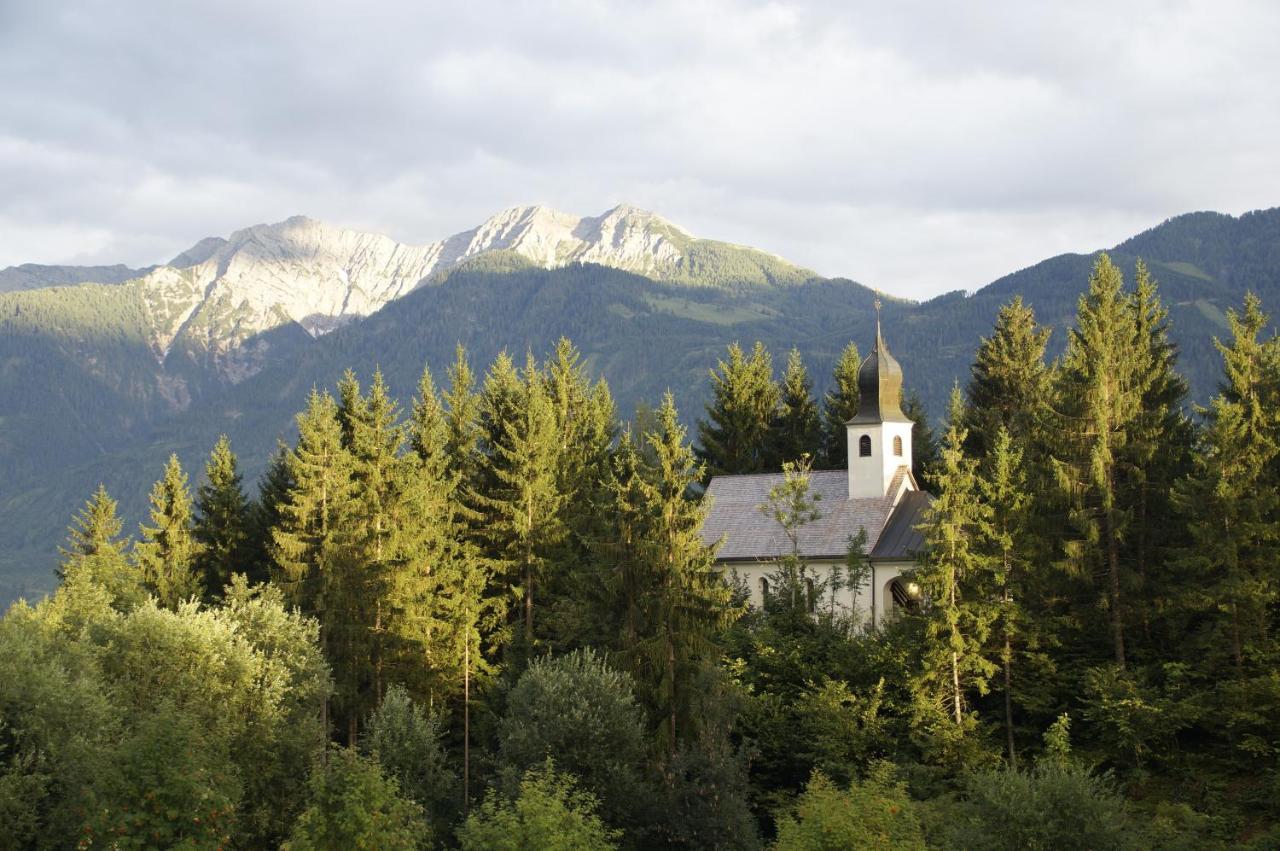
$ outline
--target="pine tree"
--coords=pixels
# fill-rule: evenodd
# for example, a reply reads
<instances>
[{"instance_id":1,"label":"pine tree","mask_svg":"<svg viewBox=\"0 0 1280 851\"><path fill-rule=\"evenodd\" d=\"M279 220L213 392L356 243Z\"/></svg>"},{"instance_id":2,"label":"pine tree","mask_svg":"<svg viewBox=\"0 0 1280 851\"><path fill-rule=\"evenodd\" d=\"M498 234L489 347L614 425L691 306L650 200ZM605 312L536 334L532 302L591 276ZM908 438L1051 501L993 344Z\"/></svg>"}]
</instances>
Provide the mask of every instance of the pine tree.
<instances>
[{"instance_id":1,"label":"pine tree","mask_svg":"<svg viewBox=\"0 0 1280 851\"><path fill-rule=\"evenodd\" d=\"M290 464L291 451L287 445L280 441L259 481L257 498L248 506L249 537L246 547L246 572L248 580L253 583L265 583L271 579L276 570L274 530L282 521L282 507L288 500L290 491L294 486Z\"/></svg>"},{"instance_id":2,"label":"pine tree","mask_svg":"<svg viewBox=\"0 0 1280 851\"><path fill-rule=\"evenodd\" d=\"M546 577L550 552L562 542L564 530L560 512L562 497L557 488L558 450L555 413L536 363L529 356L523 377L516 372L509 358L500 354L485 381L481 419L487 460L483 471L485 487L479 501L485 514L483 532L489 556L499 562L507 573L509 585L522 601L524 639L528 647L536 641L534 614L538 587Z\"/></svg>"},{"instance_id":3,"label":"pine tree","mask_svg":"<svg viewBox=\"0 0 1280 851\"><path fill-rule=\"evenodd\" d=\"M832 388L824 395L823 414L824 450L821 464L830 469L848 469L848 447L847 422L856 415L860 400L858 377L862 359L855 343L851 342L842 351L834 367Z\"/></svg>"},{"instance_id":4,"label":"pine tree","mask_svg":"<svg viewBox=\"0 0 1280 851\"><path fill-rule=\"evenodd\" d=\"M101 484L74 519L68 533L66 546L60 549L63 559L57 571L60 580L65 584L84 581L105 589L117 609L126 610L143 601L147 595L141 570L125 556L126 543L118 538L123 525L117 513L117 504Z\"/></svg>"},{"instance_id":5,"label":"pine tree","mask_svg":"<svg viewBox=\"0 0 1280 851\"><path fill-rule=\"evenodd\" d=\"M1104 253L1097 260L1089 282L1089 291L1079 299L1076 327L1071 331L1057 390L1058 407L1065 415L1061 430L1064 450L1054 463L1059 480L1074 503L1071 518L1080 536L1068 545L1069 562L1082 574L1092 574L1095 564L1106 578L1105 598L1114 660L1121 669L1126 665L1123 590L1126 584L1122 554L1132 515L1121 494L1121 462L1143 407L1138 375L1142 360L1130 301L1124 296L1121 272Z\"/></svg>"},{"instance_id":6,"label":"pine tree","mask_svg":"<svg viewBox=\"0 0 1280 851\"><path fill-rule=\"evenodd\" d=\"M980 340L966 390L968 420L965 424L968 435L967 451L979 459L987 454L1000 428L1007 429L1015 441L1024 445L1037 438L1044 407L1048 400L1048 371L1044 361L1050 330L1037 325L1032 307L1023 304L1019 295L999 310L991 337Z\"/></svg>"},{"instance_id":7,"label":"pine tree","mask_svg":"<svg viewBox=\"0 0 1280 851\"><path fill-rule=\"evenodd\" d=\"M922 401L914 391L905 395L902 405L903 413L913 421L912 440L912 472L918 484L925 490L932 490L934 486L932 475L933 470L941 462L939 442Z\"/></svg>"},{"instance_id":8,"label":"pine tree","mask_svg":"<svg viewBox=\"0 0 1280 851\"><path fill-rule=\"evenodd\" d=\"M728 347L728 361L720 360L711 374L713 400L707 407L707 419L698 421L699 456L705 463L708 476L762 472L768 467L768 440L769 426L778 404L779 390L773 379L772 360L762 343L757 342L749 359L736 342Z\"/></svg>"},{"instance_id":9,"label":"pine tree","mask_svg":"<svg viewBox=\"0 0 1280 851\"><path fill-rule=\"evenodd\" d=\"M229 582L234 571L244 572L247 560L250 531L250 507L241 487L241 477L237 469L237 460L226 435L222 435L214 447L205 468L205 481L197 490L193 535L200 548L200 554L196 561L196 571L202 578L206 594L211 597L221 597L221 591Z\"/></svg>"},{"instance_id":10,"label":"pine tree","mask_svg":"<svg viewBox=\"0 0 1280 851\"><path fill-rule=\"evenodd\" d=\"M817 406L811 395L812 384L798 349L793 348L789 353L779 393L779 405L771 421L768 438L767 463L770 468L780 468L785 462L795 462L805 455L813 457L821 450L822 435Z\"/></svg>"},{"instance_id":11,"label":"pine tree","mask_svg":"<svg viewBox=\"0 0 1280 851\"><path fill-rule=\"evenodd\" d=\"M714 561L714 551L702 543L700 531L707 509L701 502L689 499L689 490L704 474L681 427L672 395L668 391L657 413L658 428L644 437L657 462L651 469L638 468L630 481L618 482L624 496L634 500L625 507L632 515L632 555L638 561L624 568L634 574L626 582L635 598L626 602L634 611L634 635L624 646L623 654L638 682L647 690L659 725L658 740L670 759L674 757L677 744L691 723L692 683L700 665L714 657L716 634L734 618L729 588Z\"/></svg>"},{"instance_id":12,"label":"pine tree","mask_svg":"<svg viewBox=\"0 0 1280 851\"><path fill-rule=\"evenodd\" d=\"M917 576L927 599L926 643L919 685L924 714L940 711L950 720L950 729L936 729L944 743L959 741L972 725L968 694L985 694L995 666L986 658L985 651L996 612L991 602L991 564L980 544L989 533L991 510L981 497L975 461L964 454L963 405L958 388L953 391L949 421L935 475L937 497L930 508L925 527L925 558Z\"/></svg>"},{"instance_id":13,"label":"pine tree","mask_svg":"<svg viewBox=\"0 0 1280 851\"><path fill-rule=\"evenodd\" d=\"M124 552L124 544L119 537L123 525L117 513L118 503L110 497L104 485L100 483L97 489L73 520L73 526L68 530L67 545L59 550L66 561L103 554L119 554Z\"/></svg>"},{"instance_id":14,"label":"pine tree","mask_svg":"<svg viewBox=\"0 0 1280 851\"><path fill-rule=\"evenodd\" d=\"M992 587L998 608L993 628L998 644L997 654L1003 677L1004 720L1007 754L1011 768L1017 766L1014 712L1014 679L1015 657L1031 631L1025 601L1028 583L1029 555L1033 548L1029 516L1032 500L1028 491L1023 449L1016 444L1008 429L1001 425L988 445L987 454L979 470L978 493L990 512L982 545L984 554L991 559Z\"/></svg>"},{"instance_id":15,"label":"pine tree","mask_svg":"<svg viewBox=\"0 0 1280 851\"><path fill-rule=\"evenodd\" d=\"M1230 346L1214 341L1223 357L1225 381L1208 413L1208 427L1194 474L1178 484L1174 496L1191 539L1178 560L1185 574L1182 582L1184 607L1190 610L1192 623L1203 621L1206 626L1181 630L1196 637L1187 654L1211 675L1226 650L1234 675L1243 677L1250 663L1263 660L1272 640L1276 604L1280 594L1280 500L1274 486L1274 468L1280 456L1280 342L1258 340L1268 321L1256 296L1247 294L1242 313L1227 312L1233 338Z\"/></svg>"},{"instance_id":16,"label":"pine tree","mask_svg":"<svg viewBox=\"0 0 1280 851\"><path fill-rule=\"evenodd\" d=\"M1195 429L1184 410L1188 389L1186 380L1175 371L1176 348L1168 339L1167 311L1162 307L1155 283L1143 261L1138 261L1130 305L1136 338L1135 386L1141 404L1132 424L1127 445L1118 455L1121 462L1120 492L1131 518L1124 560L1132 564L1135 582L1132 598L1148 646L1157 652L1166 641L1152 634L1152 623L1177 590L1162 575L1166 554L1183 540L1177 531L1176 514L1170 498L1175 482L1191 472Z\"/></svg>"},{"instance_id":17,"label":"pine tree","mask_svg":"<svg viewBox=\"0 0 1280 851\"><path fill-rule=\"evenodd\" d=\"M338 415L338 407L331 395L313 389L306 410L297 417L299 440L289 457L289 470L293 483L286 502L281 506L281 523L272 531L279 583L301 608L320 622L320 642L334 673L336 701L340 716L347 721L349 739L356 720L362 714L369 658L366 622L360 605L364 598L361 572L355 558L356 539L352 526L354 489L352 457L343 444L343 430Z\"/></svg>"},{"instance_id":18,"label":"pine tree","mask_svg":"<svg viewBox=\"0 0 1280 851\"><path fill-rule=\"evenodd\" d=\"M187 477L175 455L171 455L161 480L156 483L150 494L150 518L152 526L140 525L141 540L134 547L135 560L148 584L163 606L175 610L181 602L203 595L204 585L195 565L202 547L194 539L192 525L193 508Z\"/></svg>"}]
</instances>

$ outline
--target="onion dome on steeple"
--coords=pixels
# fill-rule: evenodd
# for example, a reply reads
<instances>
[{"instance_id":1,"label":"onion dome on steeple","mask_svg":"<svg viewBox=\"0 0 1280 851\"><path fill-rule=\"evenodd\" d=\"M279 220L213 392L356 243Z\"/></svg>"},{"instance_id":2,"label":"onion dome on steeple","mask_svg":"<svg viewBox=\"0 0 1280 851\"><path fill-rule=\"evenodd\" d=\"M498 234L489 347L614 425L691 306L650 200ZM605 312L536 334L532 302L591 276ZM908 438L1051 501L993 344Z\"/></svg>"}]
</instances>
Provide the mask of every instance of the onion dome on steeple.
<instances>
[{"instance_id":1,"label":"onion dome on steeple","mask_svg":"<svg viewBox=\"0 0 1280 851\"><path fill-rule=\"evenodd\" d=\"M887 422L911 422L901 409L903 374L901 366L888 350L881 332L879 313L880 304L877 300L876 339L874 349L861 365L858 376L860 398L857 414L849 421L848 425L860 425Z\"/></svg>"}]
</instances>

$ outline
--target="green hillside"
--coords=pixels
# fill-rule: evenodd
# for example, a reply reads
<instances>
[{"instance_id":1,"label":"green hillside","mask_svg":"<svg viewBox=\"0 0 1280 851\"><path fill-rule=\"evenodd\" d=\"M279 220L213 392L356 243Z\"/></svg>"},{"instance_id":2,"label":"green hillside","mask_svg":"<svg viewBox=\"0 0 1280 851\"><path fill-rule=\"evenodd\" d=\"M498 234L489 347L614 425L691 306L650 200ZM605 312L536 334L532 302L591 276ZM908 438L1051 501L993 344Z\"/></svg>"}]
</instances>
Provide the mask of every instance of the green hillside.
<instances>
[{"instance_id":1,"label":"green hillside","mask_svg":"<svg viewBox=\"0 0 1280 851\"><path fill-rule=\"evenodd\" d=\"M405 405L425 362L441 380L457 344L464 344L478 373L500 352L546 354L559 336L569 336L582 351L592 372L607 379L623 414L673 389L686 421L700 416L707 391L707 372L731 341L764 341L778 365L789 347L799 347L821 394L837 353L852 339L865 353L872 340L874 291L846 279L821 279L762 252L699 240L678 274L665 282L589 264L546 270L499 251L450 271L370 317L313 341L289 326L272 333L272 358L261 373L231 388L212 375L207 360L178 350L161 369L145 342L140 301L129 286L60 288L0 296L0 515L0 599L49 587L54 546L71 514L99 480L120 497L131 529L143 507L138 503L172 451L194 472L220 432L229 433L252 480L313 385L332 386L347 366L366 377L379 365ZM1112 256L1128 275L1139 256L1148 262L1169 308L1182 369L1198 402L1212 395L1219 370L1211 339L1225 330L1224 312L1252 288L1274 312L1280 304L1280 208L1235 218L1203 212L1175 218L1114 248ZM1062 255L1002 278L972 295L952 293L921 303L884 298L885 335L931 414L939 415L954 381L964 381L973 350L1003 303L1020 293L1054 329L1050 351L1060 351L1093 255ZM177 386L190 396L189 408L176 412L169 397Z\"/></svg>"}]
</instances>

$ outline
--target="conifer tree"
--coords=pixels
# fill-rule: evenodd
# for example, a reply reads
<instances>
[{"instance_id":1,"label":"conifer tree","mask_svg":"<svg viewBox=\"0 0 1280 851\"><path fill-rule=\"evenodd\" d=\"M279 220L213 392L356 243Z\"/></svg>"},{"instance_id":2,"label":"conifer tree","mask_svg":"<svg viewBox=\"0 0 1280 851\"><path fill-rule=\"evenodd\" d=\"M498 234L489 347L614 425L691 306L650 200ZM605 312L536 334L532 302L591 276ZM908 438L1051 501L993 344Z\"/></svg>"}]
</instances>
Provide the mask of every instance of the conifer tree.
<instances>
[{"instance_id":1,"label":"conifer tree","mask_svg":"<svg viewBox=\"0 0 1280 851\"><path fill-rule=\"evenodd\" d=\"M538 587L546 577L550 552L562 541L564 530L560 511L562 498L557 488L558 451L555 414L536 363L529 356L523 376L517 373L509 358L500 354L485 381L481 419L487 458L484 470L485 489L479 500L485 514L483 532L489 555L503 566L511 588L521 599L524 641L531 646L536 639L534 616Z\"/></svg>"},{"instance_id":2,"label":"conifer tree","mask_svg":"<svg viewBox=\"0 0 1280 851\"><path fill-rule=\"evenodd\" d=\"M173 609L186 600L203 595L204 587L195 564L201 549L193 535L192 522L193 508L187 477L175 455L171 455L161 480L156 483L150 494L150 518L152 526L140 525L141 540L134 547L135 559L147 583L164 607Z\"/></svg>"},{"instance_id":3,"label":"conifer tree","mask_svg":"<svg viewBox=\"0 0 1280 851\"><path fill-rule=\"evenodd\" d=\"M848 469L848 447L847 422L856 415L860 399L858 376L861 364L861 358L856 343L850 342L842 351L834 367L832 388L824 395L823 416L824 449L821 464L830 469Z\"/></svg>"},{"instance_id":4,"label":"conifer tree","mask_svg":"<svg viewBox=\"0 0 1280 851\"><path fill-rule=\"evenodd\" d=\"M117 513L118 502L111 497L102 483L73 519L73 524L68 531L67 545L59 550L67 561L103 554L119 554L124 552L124 544L118 539L123 525Z\"/></svg>"},{"instance_id":5,"label":"conifer tree","mask_svg":"<svg viewBox=\"0 0 1280 851\"><path fill-rule=\"evenodd\" d=\"M205 468L205 481L197 490L193 536L201 548L196 563L197 573L202 577L206 595L220 598L222 589L230 582L232 571L245 572L250 532L250 507L241 487L242 480L237 468L237 460L226 435L222 435L214 447Z\"/></svg>"},{"instance_id":6,"label":"conifer tree","mask_svg":"<svg viewBox=\"0 0 1280 851\"><path fill-rule=\"evenodd\" d=\"M1026 445L1035 438L1044 406L1048 400L1048 371L1044 361L1050 330L1038 325L1031 307L1016 296L999 310L991 336L982 339L976 352L966 393L968 420L965 424L968 435L967 452L980 458L986 455L1001 427L1007 429L1016 443Z\"/></svg>"},{"instance_id":7,"label":"conifer tree","mask_svg":"<svg viewBox=\"0 0 1280 851\"><path fill-rule=\"evenodd\" d=\"M348 724L348 739L353 738L355 721L363 714L362 697L367 693L368 633L361 605L364 599L363 579L355 558L356 541L352 529L354 486L352 456L343 444L343 431L333 397L313 389L306 410L297 417L299 440L288 460L292 483L287 500L281 507L281 522L273 531L279 582L294 601L320 622L320 643L334 671L336 708Z\"/></svg>"},{"instance_id":8,"label":"conifer tree","mask_svg":"<svg viewBox=\"0 0 1280 851\"><path fill-rule=\"evenodd\" d=\"M142 571L125 556L125 542L118 537L123 525L117 513L117 504L101 484L74 519L68 533L66 546L60 549L63 559L56 572L63 583L86 581L107 590L116 609L127 609L144 600L146 595Z\"/></svg>"},{"instance_id":9,"label":"conifer tree","mask_svg":"<svg viewBox=\"0 0 1280 851\"><path fill-rule=\"evenodd\" d=\"M1017 767L1014 712L1014 678L1015 656L1030 630L1025 599L1028 583L1029 553L1032 549L1029 516L1031 497L1027 490L1027 476L1024 464L1024 453L1005 426L1000 424L979 471L978 494L989 510L989 522L984 531L983 549L991 561L992 589L997 607L993 625L1001 668L1007 755L1012 769Z\"/></svg>"},{"instance_id":10,"label":"conifer tree","mask_svg":"<svg viewBox=\"0 0 1280 851\"><path fill-rule=\"evenodd\" d=\"M770 424L767 457L768 466L775 469L787 462L795 462L805 455L813 457L820 451L822 439L818 410L811 394L812 385L798 349L793 348L789 353L779 392L779 404Z\"/></svg>"},{"instance_id":11,"label":"conifer tree","mask_svg":"<svg viewBox=\"0 0 1280 851\"><path fill-rule=\"evenodd\" d=\"M474 494L479 484L481 426L480 398L475 391L475 379L463 348L460 344L455 351L455 362L448 368L449 388L441 394L446 408L446 455L452 468L458 473L465 500L471 500L468 504L474 507Z\"/></svg>"},{"instance_id":12,"label":"conifer tree","mask_svg":"<svg viewBox=\"0 0 1280 851\"><path fill-rule=\"evenodd\" d=\"M991 563L980 544L989 533L991 509L981 498L975 461L964 454L963 405L958 388L953 391L949 421L935 475L937 496L928 513L925 529L925 556L918 575L927 600L926 644L919 686L924 713L940 711L949 719L951 729L937 729L943 742L957 742L972 723L968 708L970 693L986 694L994 666L984 654L996 612L990 600Z\"/></svg>"},{"instance_id":13,"label":"conifer tree","mask_svg":"<svg viewBox=\"0 0 1280 851\"><path fill-rule=\"evenodd\" d=\"M1152 634L1152 622L1177 591L1161 579L1166 553L1182 541L1175 524L1176 514L1170 496L1176 481L1191 472L1191 451L1196 439L1194 426L1183 411L1188 390L1186 380L1175 371L1176 347L1168 340L1168 318L1146 266L1140 259L1136 267L1135 286L1130 302L1136 340L1134 383L1141 403L1131 426L1128 444L1119 455L1121 462L1120 494L1132 517L1125 555L1135 574L1134 605L1148 643L1155 650L1164 642Z\"/></svg>"},{"instance_id":14,"label":"conifer tree","mask_svg":"<svg viewBox=\"0 0 1280 851\"><path fill-rule=\"evenodd\" d=\"M1207 627L1181 630L1196 637L1189 655L1212 672L1226 651L1233 674L1242 678L1251 662L1265 658L1266 642L1273 634L1275 605L1280 596L1280 500L1275 489L1274 470L1280 455L1280 345L1275 337L1265 342L1258 339L1268 321L1256 296L1247 294L1242 313L1227 312L1233 338L1230 345L1215 341L1223 357L1225 381L1208 413L1208 426L1195 473L1178 484L1174 496L1191 539L1178 561L1185 574L1183 580L1185 607L1207 623Z\"/></svg>"},{"instance_id":15,"label":"conifer tree","mask_svg":"<svg viewBox=\"0 0 1280 851\"><path fill-rule=\"evenodd\" d=\"M1057 390L1058 408L1066 414L1061 428L1064 447L1054 464L1059 480L1074 504L1070 516L1079 536L1068 544L1069 561L1080 574L1089 575L1096 566L1106 579L1105 597L1113 657L1120 669L1126 666L1123 550L1132 515L1121 494L1121 464L1142 408L1142 394L1138 378L1141 359L1133 310L1122 289L1122 274L1105 253L1100 255L1090 278L1088 292L1080 297L1075 328L1071 330Z\"/></svg>"},{"instance_id":16,"label":"conifer tree","mask_svg":"<svg viewBox=\"0 0 1280 851\"><path fill-rule=\"evenodd\" d=\"M275 549L273 531L282 521L282 507L288 500L290 492L294 485L290 465L291 449L280 441L258 483L258 496L248 507L249 534L245 570L248 580L253 583L264 583L271 579L276 570Z\"/></svg>"},{"instance_id":17,"label":"conifer tree","mask_svg":"<svg viewBox=\"0 0 1280 851\"><path fill-rule=\"evenodd\" d=\"M933 490L932 470L940 463L940 449L939 442L922 401L913 390L904 396L902 407L903 413L913 421L912 438L912 472L918 484L925 490Z\"/></svg>"},{"instance_id":18,"label":"conifer tree","mask_svg":"<svg viewBox=\"0 0 1280 851\"><path fill-rule=\"evenodd\" d=\"M704 474L686 439L672 396L668 391L657 413L658 428L644 437L657 462L650 470L637 469L633 480L618 485L639 501L628 506L635 519L633 552L640 563L628 566L635 574L628 583L638 598L627 603L636 610L636 635L623 652L637 681L647 688L659 724L658 741L670 758L690 723L693 698L691 689L698 666L715 655L715 636L737 614L731 605L730 590L714 561L714 551L702 543L700 531L707 509L701 502L689 499L689 490Z\"/></svg>"},{"instance_id":19,"label":"conifer tree","mask_svg":"<svg viewBox=\"0 0 1280 851\"><path fill-rule=\"evenodd\" d=\"M779 392L773 378L772 359L762 343L757 342L749 359L736 342L728 347L728 360L721 360L711 372L713 400L707 407L707 419L698 421L699 457L705 462L707 476L761 472L768 468L768 439L769 427L778 404Z\"/></svg>"}]
</instances>

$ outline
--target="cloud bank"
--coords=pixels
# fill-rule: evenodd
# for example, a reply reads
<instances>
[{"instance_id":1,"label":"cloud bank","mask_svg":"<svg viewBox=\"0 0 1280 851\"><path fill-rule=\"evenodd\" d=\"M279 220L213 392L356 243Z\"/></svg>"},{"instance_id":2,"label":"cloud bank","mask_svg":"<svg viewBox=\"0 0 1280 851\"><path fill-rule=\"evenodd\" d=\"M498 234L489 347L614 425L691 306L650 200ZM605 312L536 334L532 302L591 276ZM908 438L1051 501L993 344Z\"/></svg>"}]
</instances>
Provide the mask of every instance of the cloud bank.
<instances>
[{"instance_id":1,"label":"cloud bank","mask_svg":"<svg viewBox=\"0 0 1280 851\"><path fill-rule=\"evenodd\" d=\"M0 8L0 263L151 263L166 260L201 237L299 213L421 244L469 227L501 208L532 202L592 214L623 200L657 211L698 235L755 245L829 275L844 275L909 298L972 288L1057 252L1104 247L1175 214L1206 208L1235 213L1280 204L1280 65L1273 46L1280 6L1266 2L1000 3L979 4L907 3L594 2L425 4L418 2L52 3L16 0Z\"/></svg>"}]
</instances>

